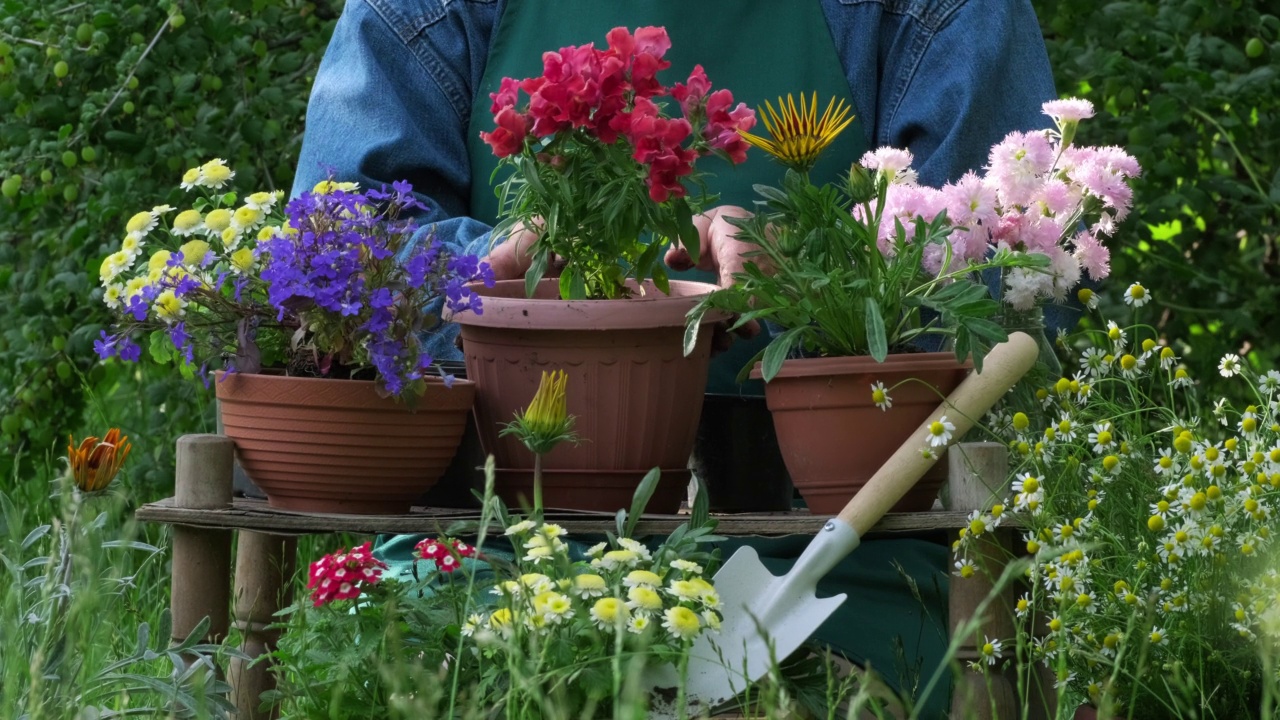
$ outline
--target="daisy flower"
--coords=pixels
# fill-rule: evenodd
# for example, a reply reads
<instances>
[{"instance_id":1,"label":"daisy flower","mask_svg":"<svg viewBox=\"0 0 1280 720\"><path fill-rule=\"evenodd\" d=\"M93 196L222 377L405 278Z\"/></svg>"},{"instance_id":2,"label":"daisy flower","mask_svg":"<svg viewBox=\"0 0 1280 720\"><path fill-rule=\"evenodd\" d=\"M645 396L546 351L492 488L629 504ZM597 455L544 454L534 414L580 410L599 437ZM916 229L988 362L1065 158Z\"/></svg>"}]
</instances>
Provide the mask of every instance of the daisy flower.
<instances>
[{"instance_id":1,"label":"daisy flower","mask_svg":"<svg viewBox=\"0 0 1280 720\"><path fill-rule=\"evenodd\" d=\"M1229 378L1240 374L1241 370L1240 359L1238 355L1228 353L1223 356L1219 363L1218 367L1220 375L1225 378Z\"/></svg>"},{"instance_id":2,"label":"daisy flower","mask_svg":"<svg viewBox=\"0 0 1280 720\"><path fill-rule=\"evenodd\" d=\"M942 447L947 445L951 441L955 428L954 424L948 421L946 416L942 415L937 421L932 422L929 426L926 440L931 447Z\"/></svg>"},{"instance_id":3,"label":"daisy flower","mask_svg":"<svg viewBox=\"0 0 1280 720\"><path fill-rule=\"evenodd\" d=\"M955 574L963 578L972 578L976 571L976 566L972 561L967 558L955 562L956 573Z\"/></svg>"},{"instance_id":4,"label":"daisy flower","mask_svg":"<svg viewBox=\"0 0 1280 720\"><path fill-rule=\"evenodd\" d=\"M1275 394L1280 388L1280 371L1274 370L1270 370L1259 378L1259 388L1268 394Z\"/></svg>"},{"instance_id":5,"label":"daisy flower","mask_svg":"<svg viewBox=\"0 0 1280 720\"><path fill-rule=\"evenodd\" d=\"M984 643L981 649L981 654L988 665L994 665L996 661L1002 658L1002 642L998 639L994 639L984 636Z\"/></svg>"},{"instance_id":6,"label":"daisy flower","mask_svg":"<svg viewBox=\"0 0 1280 720\"><path fill-rule=\"evenodd\" d=\"M873 403L884 412L892 407L892 398L888 395L887 390L882 382L877 381L871 385Z\"/></svg>"},{"instance_id":7,"label":"daisy flower","mask_svg":"<svg viewBox=\"0 0 1280 720\"><path fill-rule=\"evenodd\" d=\"M1159 646L1167 643L1167 634L1165 630L1158 626L1154 626L1149 634L1149 639L1152 645Z\"/></svg>"},{"instance_id":8,"label":"daisy flower","mask_svg":"<svg viewBox=\"0 0 1280 720\"><path fill-rule=\"evenodd\" d=\"M1126 345L1126 332L1114 321L1108 321L1106 331L1108 339L1113 343L1116 352L1122 352Z\"/></svg>"},{"instance_id":9,"label":"daisy flower","mask_svg":"<svg viewBox=\"0 0 1280 720\"><path fill-rule=\"evenodd\" d=\"M1106 360L1106 353L1100 348L1094 347L1090 347L1083 352L1080 361L1080 365L1083 371L1094 378L1105 376L1109 370L1109 365Z\"/></svg>"},{"instance_id":10,"label":"daisy flower","mask_svg":"<svg viewBox=\"0 0 1280 720\"><path fill-rule=\"evenodd\" d=\"M1124 302L1128 305L1135 307L1141 307L1149 302L1151 298L1149 292L1139 283L1133 283L1127 289L1124 296Z\"/></svg>"},{"instance_id":11,"label":"daisy flower","mask_svg":"<svg viewBox=\"0 0 1280 720\"><path fill-rule=\"evenodd\" d=\"M688 608L681 606L676 606L665 610L662 626L674 637L683 640L689 640L697 635L702 625L702 620L697 614Z\"/></svg>"}]
</instances>

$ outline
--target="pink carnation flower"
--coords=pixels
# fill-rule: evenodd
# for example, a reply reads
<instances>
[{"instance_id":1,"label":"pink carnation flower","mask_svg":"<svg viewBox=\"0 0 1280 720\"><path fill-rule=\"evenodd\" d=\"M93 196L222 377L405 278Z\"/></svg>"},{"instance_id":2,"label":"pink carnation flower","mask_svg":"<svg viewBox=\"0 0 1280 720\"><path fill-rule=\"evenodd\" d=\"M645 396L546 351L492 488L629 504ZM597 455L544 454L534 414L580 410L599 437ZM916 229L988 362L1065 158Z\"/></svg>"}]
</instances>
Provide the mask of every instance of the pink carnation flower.
<instances>
[{"instance_id":1,"label":"pink carnation flower","mask_svg":"<svg viewBox=\"0 0 1280 720\"><path fill-rule=\"evenodd\" d=\"M1014 132L992 148L989 157L989 178L995 185L1002 206L1026 206L1042 183L1041 176L1049 171L1053 165L1055 150L1043 132L1022 133Z\"/></svg>"},{"instance_id":2,"label":"pink carnation flower","mask_svg":"<svg viewBox=\"0 0 1280 720\"><path fill-rule=\"evenodd\" d=\"M996 191L974 172L970 171L955 183L946 185L942 190L945 205L949 220L958 225L967 225L980 224L992 227L999 220L996 207L997 197Z\"/></svg>"},{"instance_id":3,"label":"pink carnation flower","mask_svg":"<svg viewBox=\"0 0 1280 720\"><path fill-rule=\"evenodd\" d=\"M1055 123L1061 124L1065 122L1075 122L1093 117L1095 113L1092 103L1088 100L1077 98L1069 98L1045 102L1042 106L1043 113L1054 119Z\"/></svg>"},{"instance_id":4,"label":"pink carnation flower","mask_svg":"<svg viewBox=\"0 0 1280 720\"><path fill-rule=\"evenodd\" d=\"M893 182L910 184L914 182L915 173L909 169L913 161L913 156L909 150L889 147L883 147L875 150L866 152L858 162L868 170L877 170L888 177Z\"/></svg>"},{"instance_id":5,"label":"pink carnation flower","mask_svg":"<svg viewBox=\"0 0 1280 720\"><path fill-rule=\"evenodd\" d=\"M1109 262L1110 256L1109 250L1104 246L1091 234L1087 232L1081 232L1075 236L1073 243L1075 248L1074 256L1084 271L1094 280L1100 280L1106 278L1110 272Z\"/></svg>"}]
</instances>

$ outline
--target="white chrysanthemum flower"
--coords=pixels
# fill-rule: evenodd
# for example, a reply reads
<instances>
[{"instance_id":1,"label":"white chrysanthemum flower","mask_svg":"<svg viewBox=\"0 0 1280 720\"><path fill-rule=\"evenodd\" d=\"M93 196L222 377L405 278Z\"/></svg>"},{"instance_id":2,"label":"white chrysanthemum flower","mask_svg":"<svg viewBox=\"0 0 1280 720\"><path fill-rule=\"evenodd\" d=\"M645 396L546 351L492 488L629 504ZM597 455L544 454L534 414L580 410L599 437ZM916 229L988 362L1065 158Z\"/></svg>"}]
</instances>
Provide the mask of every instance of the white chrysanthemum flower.
<instances>
[{"instance_id":1,"label":"white chrysanthemum flower","mask_svg":"<svg viewBox=\"0 0 1280 720\"><path fill-rule=\"evenodd\" d=\"M232 216L230 226L242 232L252 231L265 220L265 213L259 209L245 205L235 210Z\"/></svg>"},{"instance_id":2,"label":"white chrysanthemum flower","mask_svg":"<svg viewBox=\"0 0 1280 720\"><path fill-rule=\"evenodd\" d=\"M947 445L951 441L955 428L954 424L949 421L944 414L936 421L932 422L929 426L926 440L931 447L942 447Z\"/></svg>"},{"instance_id":3,"label":"white chrysanthemum flower","mask_svg":"<svg viewBox=\"0 0 1280 720\"><path fill-rule=\"evenodd\" d=\"M871 393L873 402L881 411L886 411L892 407L892 399L888 394L883 382L877 381L871 385Z\"/></svg>"},{"instance_id":4,"label":"white chrysanthemum flower","mask_svg":"<svg viewBox=\"0 0 1280 720\"><path fill-rule=\"evenodd\" d=\"M1240 374L1241 370L1241 361L1239 356L1232 353L1228 353L1223 356L1219 363L1218 367L1220 375L1225 378L1229 378Z\"/></svg>"},{"instance_id":5,"label":"white chrysanthemum flower","mask_svg":"<svg viewBox=\"0 0 1280 720\"><path fill-rule=\"evenodd\" d=\"M674 569L689 573L700 574L704 572L704 568L696 563L695 562L683 559L678 559L671 562L670 566Z\"/></svg>"},{"instance_id":6,"label":"white chrysanthemum flower","mask_svg":"<svg viewBox=\"0 0 1280 720\"><path fill-rule=\"evenodd\" d=\"M201 177L200 167L195 167L187 170L181 178L180 188L186 192L199 186Z\"/></svg>"},{"instance_id":7,"label":"white chrysanthemum flower","mask_svg":"<svg viewBox=\"0 0 1280 720\"><path fill-rule=\"evenodd\" d=\"M510 526L504 531L504 535L510 536L527 533L529 530L533 529L536 525L532 520L523 520Z\"/></svg>"},{"instance_id":8,"label":"white chrysanthemum flower","mask_svg":"<svg viewBox=\"0 0 1280 720\"><path fill-rule=\"evenodd\" d=\"M608 546L607 542L600 542L586 550L585 555L589 557L596 558L601 556Z\"/></svg>"},{"instance_id":9,"label":"white chrysanthemum flower","mask_svg":"<svg viewBox=\"0 0 1280 720\"><path fill-rule=\"evenodd\" d=\"M638 557L647 562L652 560L652 555L648 548L642 543L630 538L620 538L616 541L623 549L635 553Z\"/></svg>"},{"instance_id":10,"label":"white chrysanthemum flower","mask_svg":"<svg viewBox=\"0 0 1280 720\"><path fill-rule=\"evenodd\" d=\"M588 612L596 626L602 630L613 632L620 620L625 621L628 617L628 610L620 599L613 597L605 597L596 601Z\"/></svg>"},{"instance_id":11,"label":"white chrysanthemum flower","mask_svg":"<svg viewBox=\"0 0 1280 720\"><path fill-rule=\"evenodd\" d=\"M631 617L628 622L627 627L628 632L639 635L647 631L650 625L650 618L646 615L639 614Z\"/></svg>"},{"instance_id":12,"label":"white chrysanthemum flower","mask_svg":"<svg viewBox=\"0 0 1280 720\"><path fill-rule=\"evenodd\" d=\"M176 295L172 289L166 289L159 294L153 304L153 308L157 316L166 323L173 324L181 320L185 315L185 309L189 302Z\"/></svg>"}]
</instances>

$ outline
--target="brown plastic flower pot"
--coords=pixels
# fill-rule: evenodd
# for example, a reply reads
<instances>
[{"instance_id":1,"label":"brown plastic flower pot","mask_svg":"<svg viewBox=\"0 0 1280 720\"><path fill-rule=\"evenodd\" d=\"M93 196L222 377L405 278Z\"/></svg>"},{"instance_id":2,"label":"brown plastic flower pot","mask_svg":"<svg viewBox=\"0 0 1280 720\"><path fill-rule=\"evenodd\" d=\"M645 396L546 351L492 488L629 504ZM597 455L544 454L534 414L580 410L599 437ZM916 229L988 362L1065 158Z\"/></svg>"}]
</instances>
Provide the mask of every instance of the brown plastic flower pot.
<instances>
[{"instance_id":1,"label":"brown plastic flower pot","mask_svg":"<svg viewBox=\"0 0 1280 720\"><path fill-rule=\"evenodd\" d=\"M373 381L323 379L263 374L218 374L216 385L225 434L235 441L237 458L252 480L266 493L270 506L295 511L361 514L394 514L408 512L412 503L438 480L458 448L476 392L472 382L459 379L448 389L439 379L428 380L426 392L413 409L391 397L379 397Z\"/></svg>"},{"instance_id":2,"label":"brown plastic flower pot","mask_svg":"<svg viewBox=\"0 0 1280 720\"><path fill-rule=\"evenodd\" d=\"M971 365L958 363L953 353L909 353L889 356L882 364L869 357L802 358L785 360L776 376L766 384L766 396L787 470L811 512L824 515L836 514L968 374ZM894 512L928 511L947 475L947 464L939 461L894 508ZM908 378L912 380L890 391L893 406L885 412L872 402L872 384L879 381L889 388ZM757 363L751 377L761 378L761 366Z\"/></svg>"},{"instance_id":3,"label":"brown plastic flower pot","mask_svg":"<svg viewBox=\"0 0 1280 720\"><path fill-rule=\"evenodd\" d=\"M664 480L687 466L697 430L707 378L711 344L711 323L724 316L707 314L693 354L685 358L682 351L685 315L714 285L672 280L670 295L665 295L648 283L630 299L561 301L556 280L542 280L533 298L526 298L523 280L497 282L493 288L473 287L483 298L483 314L464 313L451 319L460 324L468 377L476 383L476 414L482 446L492 454L504 480L499 493L508 504L517 504L519 488L530 488L534 456L513 436L499 437L501 427L527 406L536 391L543 371L560 369L568 373L567 406L582 442L561 444L543 459L544 477L562 478L566 484L557 491L556 507L615 510L630 504L630 494L603 490L603 478L621 482L631 490L649 468L676 469L664 474ZM673 492L656 496L649 506L652 512L676 512L682 494Z\"/></svg>"}]
</instances>

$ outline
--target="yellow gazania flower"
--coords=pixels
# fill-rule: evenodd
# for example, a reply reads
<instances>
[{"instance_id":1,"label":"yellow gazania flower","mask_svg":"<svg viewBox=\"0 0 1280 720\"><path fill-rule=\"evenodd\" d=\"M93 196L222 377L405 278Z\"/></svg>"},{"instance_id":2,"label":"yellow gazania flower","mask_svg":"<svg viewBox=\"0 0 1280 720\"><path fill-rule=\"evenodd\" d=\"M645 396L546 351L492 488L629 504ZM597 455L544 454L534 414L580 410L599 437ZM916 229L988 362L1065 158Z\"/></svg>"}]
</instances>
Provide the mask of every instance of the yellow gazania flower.
<instances>
[{"instance_id":1,"label":"yellow gazania flower","mask_svg":"<svg viewBox=\"0 0 1280 720\"><path fill-rule=\"evenodd\" d=\"M819 156L854 119L850 107L842 100L831 99L821 117L817 116L817 96L815 92L809 102L802 93L798 109L793 97L789 93L785 103L778 97L779 108L776 112L767 100L758 113L771 139L740 131L741 135L750 143L768 153L789 167L799 172L806 172L812 168Z\"/></svg>"},{"instance_id":2,"label":"yellow gazania flower","mask_svg":"<svg viewBox=\"0 0 1280 720\"><path fill-rule=\"evenodd\" d=\"M542 373L539 387L528 407L501 431L501 435L514 434L534 453L540 455L550 452L561 441L576 442L577 438L572 431L575 418L567 413L567 374L562 370Z\"/></svg>"},{"instance_id":3,"label":"yellow gazania flower","mask_svg":"<svg viewBox=\"0 0 1280 720\"><path fill-rule=\"evenodd\" d=\"M127 436L122 437L118 428L112 428L100 442L98 437L86 437L77 447L73 439L69 435L68 459L74 483L79 490L88 493L100 492L110 484L127 458L131 449Z\"/></svg>"}]
</instances>

